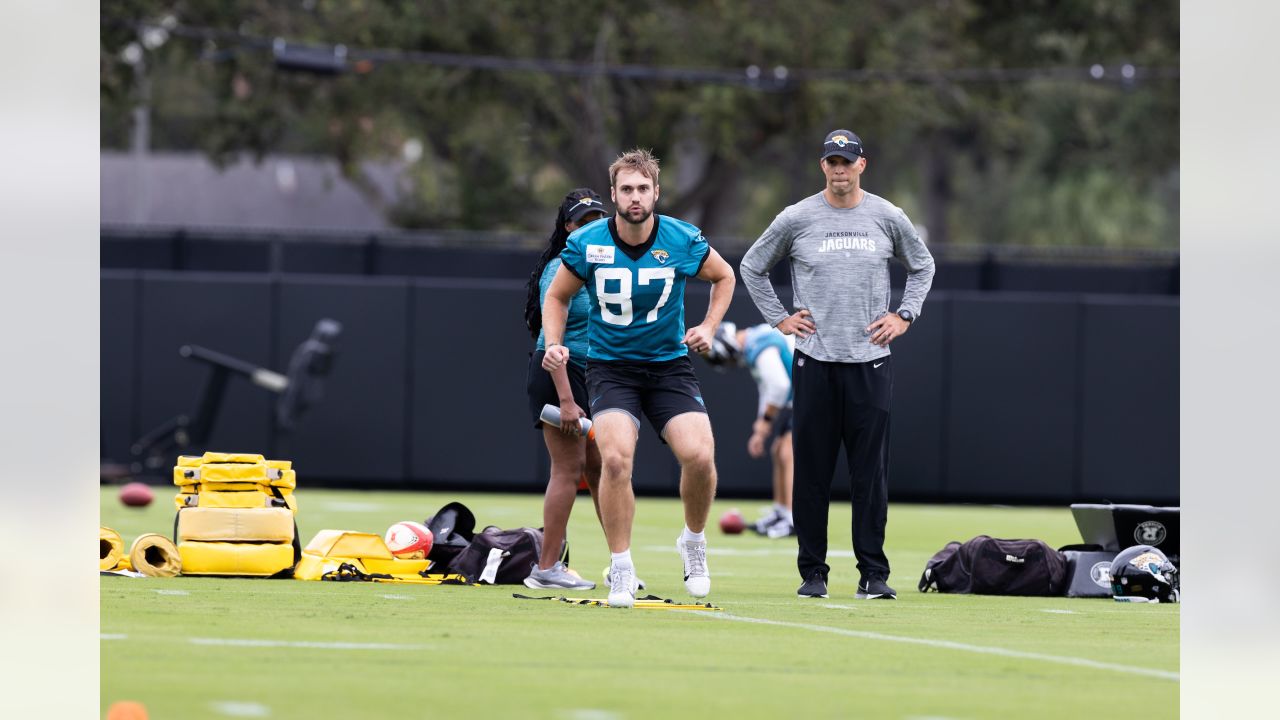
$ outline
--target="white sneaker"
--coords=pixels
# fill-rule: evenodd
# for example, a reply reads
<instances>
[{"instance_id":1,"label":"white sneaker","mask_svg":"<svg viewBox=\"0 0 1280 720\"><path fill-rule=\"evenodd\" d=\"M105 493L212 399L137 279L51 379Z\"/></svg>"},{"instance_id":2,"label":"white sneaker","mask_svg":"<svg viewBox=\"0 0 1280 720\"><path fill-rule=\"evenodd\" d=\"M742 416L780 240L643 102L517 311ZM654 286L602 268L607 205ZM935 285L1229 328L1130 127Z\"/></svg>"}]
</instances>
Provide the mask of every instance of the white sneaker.
<instances>
[{"instance_id":1,"label":"white sneaker","mask_svg":"<svg viewBox=\"0 0 1280 720\"><path fill-rule=\"evenodd\" d=\"M778 539L795 535L794 525L785 519L780 517L779 520L769 527L765 535L771 539Z\"/></svg>"},{"instance_id":2,"label":"white sneaker","mask_svg":"<svg viewBox=\"0 0 1280 720\"><path fill-rule=\"evenodd\" d=\"M604 580L604 584L606 588L610 588L610 567L606 566L603 570L602 573ZM638 590L646 590L646 584L644 580L636 576L636 579Z\"/></svg>"},{"instance_id":3,"label":"white sneaker","mask_svg":"<svg viewBox=\"0 0 1280 720\"><path fill-rule=\"evenodd\" d=\"M676 544L682 558L685 584L690 595L699 598L704 597L709 594L710 586L710 579L706 557L706 541L686 540L679 536Z\"/></svg>"},{"instance_id":4,"label":"white sneaker","mask_svg":"<svg viewBox=\"0 0 1280 720\"><path fill-rule=\"evenodd\" d=\"M778 521L783 518L781 514L776 508L771 507L766 514L756 521L752 528L758 535L767 535L769 528Z\"/></svg>"},{"instance_id":5,"label":"white sneaker","mask_svg":"<svg viewBox=\"0 0 1280 720\"><path fill-rule=\"evenodd\" d=\"M607 599L608 606L612 608L634 608L636 591L638 584L635 574L634 567L615 567L610 568L606 583L610 589Z\"/></svg>"}]
</instances>

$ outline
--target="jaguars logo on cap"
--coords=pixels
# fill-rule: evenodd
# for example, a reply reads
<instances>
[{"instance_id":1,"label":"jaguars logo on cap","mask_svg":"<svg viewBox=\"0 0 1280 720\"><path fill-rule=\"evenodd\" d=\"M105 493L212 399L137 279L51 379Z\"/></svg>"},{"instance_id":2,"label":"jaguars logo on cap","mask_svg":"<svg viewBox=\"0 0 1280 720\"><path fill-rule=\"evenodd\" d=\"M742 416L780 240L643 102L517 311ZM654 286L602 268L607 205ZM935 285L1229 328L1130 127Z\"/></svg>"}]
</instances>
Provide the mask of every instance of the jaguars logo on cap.
<instances>
[{"instance_id":1,"label":"jaguars logo on cap","mask_svg":"<svg viewBox=\"0 0 1280 720\"><path fill-rule=\"evenodd\" d=\"M843 135L837 135L831 138L830 142L835 144L839 147L843 148L846 144L851 144L852 142L849 138Z\"/></svg>"},{"instance_id":2,"label":"jaguars logo on cap","mask_svg":"<svg viewBox=\"0 0 1280 720\"><path fill-rule=\"evenodd\" d=\"M651 255L661 264L665 264L669 257L669 253L665 250L660 249L656 249L651 251Z\"/></svg>"}]
</instances>

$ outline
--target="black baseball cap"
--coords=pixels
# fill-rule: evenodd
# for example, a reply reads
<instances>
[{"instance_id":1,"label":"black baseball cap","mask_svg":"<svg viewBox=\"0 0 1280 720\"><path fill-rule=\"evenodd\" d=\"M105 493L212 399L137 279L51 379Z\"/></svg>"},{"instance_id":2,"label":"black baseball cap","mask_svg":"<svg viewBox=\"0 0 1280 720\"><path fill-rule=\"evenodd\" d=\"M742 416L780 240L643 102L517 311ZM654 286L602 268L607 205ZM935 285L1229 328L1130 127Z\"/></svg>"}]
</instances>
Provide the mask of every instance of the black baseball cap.
<instances>
[{"instance_id":1,"label":"black baseball cap","mask_svg":"<svg viewBox=\"0 0 1280 720\"><path fill-rule=\"evenodd\" d=\"M583 217L593 213L607 214L603 203L599 195L589 188L579 188L570 192L562 205L563 214L567 222L579 222Z\"/></svg>"},{"instance_id":2,"label":"black baseball cap","mask_svg":"<svg viewBox=\"0 0 1280 720\"><path fill-rule=\"evenodd\" d=\"M829 133L825 138L821 160L833 156L841 156L852 162L856 162L861 157L865 157L863 146L859 137L851 131L843 129L838 129Z\"/></svg>"}]
</instances>

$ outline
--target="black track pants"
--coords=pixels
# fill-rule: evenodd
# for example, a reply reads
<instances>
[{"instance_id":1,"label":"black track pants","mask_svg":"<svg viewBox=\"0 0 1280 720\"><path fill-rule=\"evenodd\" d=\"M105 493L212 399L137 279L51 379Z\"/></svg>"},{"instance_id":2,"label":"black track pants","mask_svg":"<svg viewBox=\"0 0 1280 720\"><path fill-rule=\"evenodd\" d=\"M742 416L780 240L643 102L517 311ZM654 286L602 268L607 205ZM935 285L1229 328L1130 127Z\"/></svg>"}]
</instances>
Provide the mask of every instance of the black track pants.
<instances>
[{"instance_id":1,"label":"black track pants","mask_svg":"<svg viewBox=\"0 0 1280 720\"><path fill-rule=\"evenodd\" d=\"M802 579L807 579L816 568L826 577L831 567L826 563L828 522L831 487L839 450L843 442L851 474L852 540L861 580L876 578L888 580L890 568L884 549L888 499L887 491L890 415L893 375L890 355L867 363L832 363L819 361L796 351L793 363L794 418L793 423L794 470L793 513L799 548L797 564Z\"/></svg>"}]
</instances>

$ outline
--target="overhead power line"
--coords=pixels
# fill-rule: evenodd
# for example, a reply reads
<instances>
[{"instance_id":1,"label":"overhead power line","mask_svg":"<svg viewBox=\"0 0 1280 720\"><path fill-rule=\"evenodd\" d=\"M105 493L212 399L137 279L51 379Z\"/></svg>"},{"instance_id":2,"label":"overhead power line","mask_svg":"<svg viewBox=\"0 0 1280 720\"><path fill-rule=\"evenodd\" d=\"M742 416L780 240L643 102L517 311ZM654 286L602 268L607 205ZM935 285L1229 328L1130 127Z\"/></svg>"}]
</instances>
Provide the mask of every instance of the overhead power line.
<instances>
[{"instance_id":1,"label":"overhead power line","mask_svg":"<svg viewBox=\"0 0 1280 720\"><path fill-rule=\"evenodd\" d=\"M665 82L733 85L778 92L800 82L819 81L908 83L1003 83L1045 80L1126 83L1156 80L1178 80L1178 67L1093 64L1087 67L906 69L823 69L749 66L741 68L702 68L584 62L539 58L524 58L381 48L355 48L339 44L295 43L284 38L255 36L214 28L169 23L162 28L171 36L245 50L270 51L281 68L329 74L351 71L366 73L381 65L415 65L499 72L529 72L568 77L606 77ZM161 26L103 17L102 24L130 26L144 34ZM209 60L226 60L226 47L206 54Z\"/></svg>"}]
</instances>

